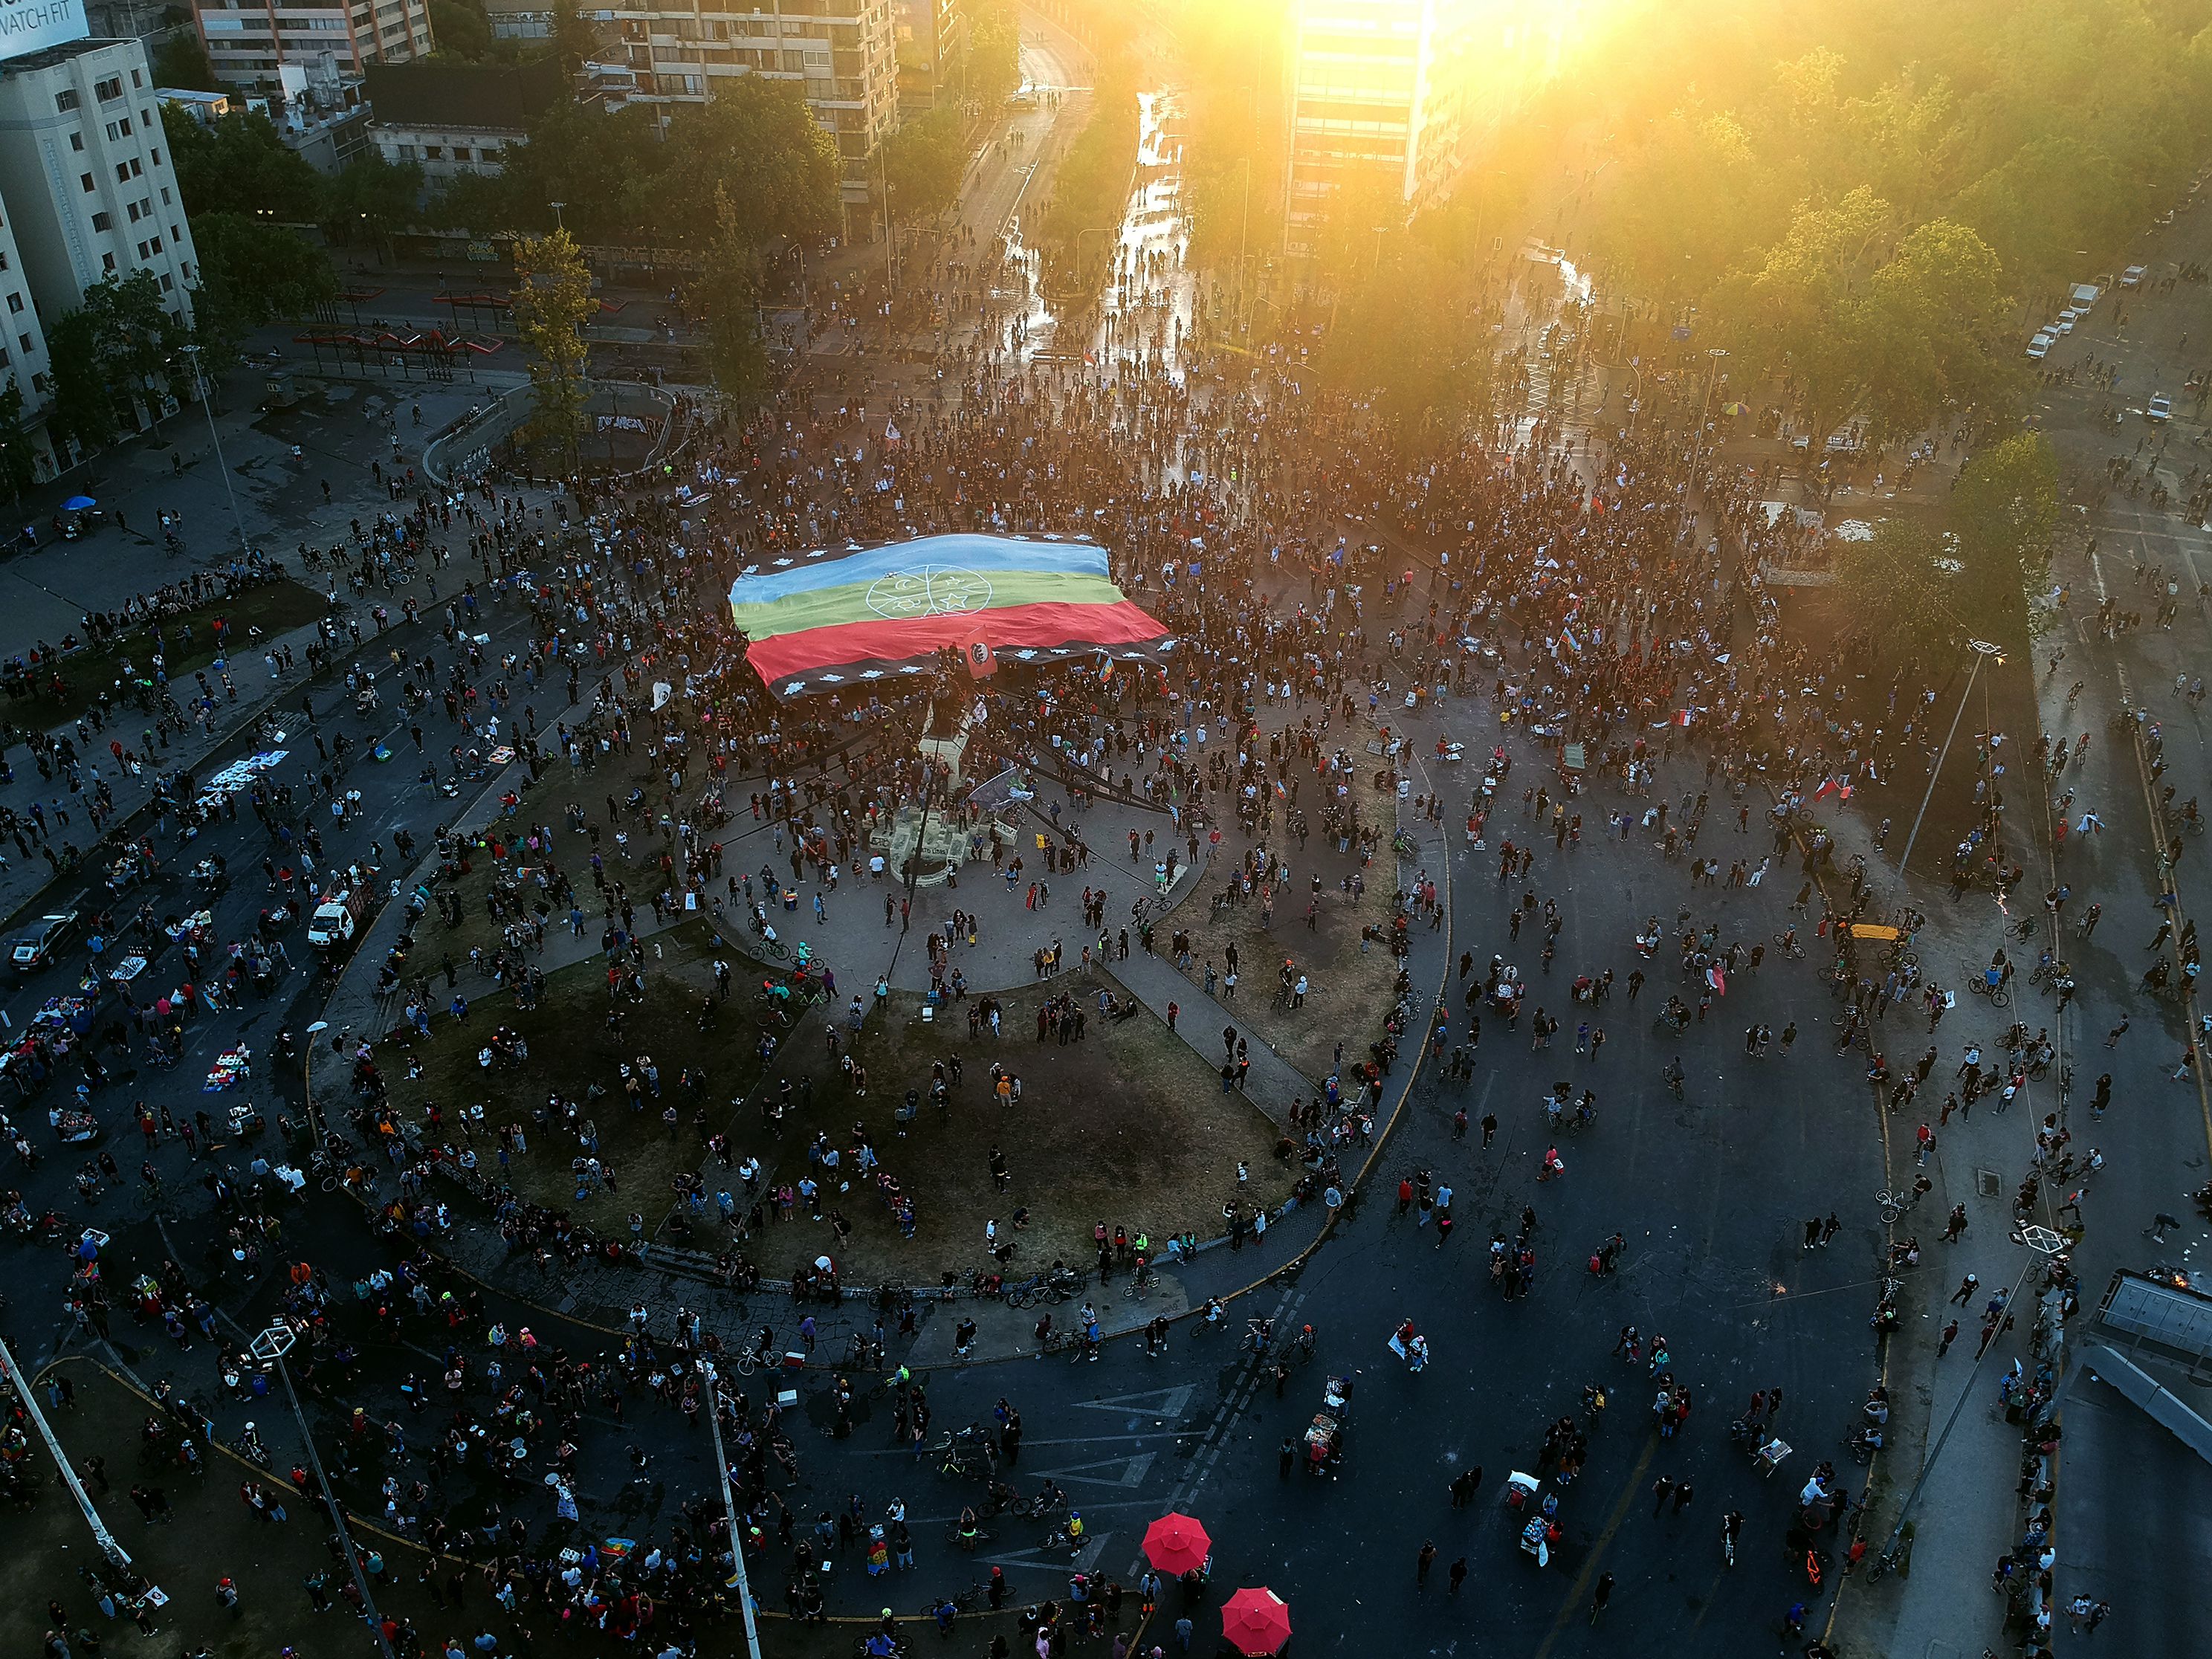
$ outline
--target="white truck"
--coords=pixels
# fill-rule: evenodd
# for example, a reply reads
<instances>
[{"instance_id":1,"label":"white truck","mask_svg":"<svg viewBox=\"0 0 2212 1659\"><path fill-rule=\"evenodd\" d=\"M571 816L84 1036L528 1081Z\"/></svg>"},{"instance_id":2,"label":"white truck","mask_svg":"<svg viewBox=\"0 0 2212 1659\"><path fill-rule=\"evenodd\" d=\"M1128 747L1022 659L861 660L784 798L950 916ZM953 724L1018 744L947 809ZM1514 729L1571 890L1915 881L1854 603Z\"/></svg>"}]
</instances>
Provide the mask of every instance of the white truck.
<instances>
[{"instance_id":1,"label":"white truck","mask_svg":"<svg viewBox=\"0 0 2212 1659\"><path fill-rule=\"evenodd\" d=\"M307 936L310 944L319 949L330 950L350 945L367 915L369 902L365 890L359 887L339 888L325 894L311 915Z\"/></svg>"}]
</instances>

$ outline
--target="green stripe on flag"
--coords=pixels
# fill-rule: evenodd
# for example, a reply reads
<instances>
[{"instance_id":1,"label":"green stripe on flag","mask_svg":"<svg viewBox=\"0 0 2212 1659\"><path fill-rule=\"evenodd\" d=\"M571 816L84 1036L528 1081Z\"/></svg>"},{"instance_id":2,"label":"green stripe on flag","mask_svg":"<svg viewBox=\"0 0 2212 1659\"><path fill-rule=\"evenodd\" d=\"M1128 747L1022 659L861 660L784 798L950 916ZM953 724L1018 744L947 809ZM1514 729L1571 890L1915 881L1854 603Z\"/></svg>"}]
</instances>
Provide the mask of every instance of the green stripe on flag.
<instances>
[{"instance_id":1,"label":"green stripe on flag","mask_svg":"<svg viewBox=\"0 0 2212 1659\"><path fill-rule=\"evenodd\" d=\"M891 579L796 593L769 603L732 606L734 623L751 639L761 640L849 623L914 621L946 613L962 614L1036 604L1115 605L1127 598L1109 577L1042 571L973 573L964 584L947 586L937 577L937 591L924 592L918 582L904 586Z\"/></svg>"}]
</instances>

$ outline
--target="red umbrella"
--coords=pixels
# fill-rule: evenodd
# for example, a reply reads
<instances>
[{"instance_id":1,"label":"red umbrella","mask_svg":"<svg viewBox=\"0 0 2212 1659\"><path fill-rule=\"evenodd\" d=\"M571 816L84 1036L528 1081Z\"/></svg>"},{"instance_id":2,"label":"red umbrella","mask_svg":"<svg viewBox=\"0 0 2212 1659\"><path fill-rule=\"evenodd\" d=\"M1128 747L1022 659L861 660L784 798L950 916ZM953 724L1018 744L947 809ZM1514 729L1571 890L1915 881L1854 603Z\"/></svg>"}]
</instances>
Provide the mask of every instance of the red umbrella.
<instances>
[{"instance_id":1,"label":"red umbrella","mask_svg":"<svg viewBox=\"0 0 2212 1659\"><path fill-rule=\"evenodd\" d=\"M1224 1637L1242 1653L1249 1656L1277 1654L1287 1642L1291 1633L1286 1604L1270 1590L1263 1588L1239 1589L1222 1607Z\"/></svg>"},{"instance_id":2,"label":"red umbrella","mask_svg":"<svg viewBox=\"0 0 2212 1659\"><path fill-rule=\"evenodd\" d=\"M1210 1548L1210 1538L1202 1525L1194 1518L1171 1512L1151 1524L1143 1540L1143 1550L1152 1566L1164 1573L1179 1576L1203 1565Z\"/></svg>"}]
</instances>

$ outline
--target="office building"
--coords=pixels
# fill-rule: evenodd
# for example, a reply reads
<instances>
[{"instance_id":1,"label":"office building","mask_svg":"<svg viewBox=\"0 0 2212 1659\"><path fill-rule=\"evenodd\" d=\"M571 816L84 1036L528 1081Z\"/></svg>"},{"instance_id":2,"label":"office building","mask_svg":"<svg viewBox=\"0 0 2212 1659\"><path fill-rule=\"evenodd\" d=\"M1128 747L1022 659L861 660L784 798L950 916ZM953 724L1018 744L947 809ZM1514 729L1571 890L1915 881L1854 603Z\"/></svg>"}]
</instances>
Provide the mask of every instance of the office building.
<instances>
[{"instance_id":1,"label":"office building","mask_svg":"<svg viewBox=\"0 0 2212 1659\"><path fill-rule=\"evenodd\" d=\"M359 78L369 64L406 63L428 55L434 44L427 0L338 0L328 4L279 3L277 0L193 0L193 16L215 74L227 84L255 88L278 88L283 66L293 65L312 75Z\"/></svg>"},{"instance_id":2,"label":"office building","mask_svg":"<svg viewBox=\"0 0 2212 1659\"><path fill-rule=\"evenodd\" d=\"M1388 203L1398 216L1417 211L1447 195L1483 137L1553 70L1576 8L1551 0L1291 0L1286 19L1286 242L1292 255L1309 255L1334 202L1348 190L1369 193Z\"/></svg>"},{"instance_id":3,"label":"office building","mask_svg":"<svg viewBox=\"0 0 2212 1659\"><path fill-rule=\"evenodd\" d=\"M704 102L717 82L751 74L797 82L820 125L836 139L843 164L842 198L851 227L874 222L880 191L876 148L898 123L898 70L891 0L772 0L744 11L727 9L727 0L700 0L699 9L678 9L665 0L633 0L612 9L586 10L586 19L612 26L619 39L619 59L611 47L593 67L592 92L611 106L628 101ZM618 62L629 71L629 87L604 72Z\"/></svg>"}]
</instances>

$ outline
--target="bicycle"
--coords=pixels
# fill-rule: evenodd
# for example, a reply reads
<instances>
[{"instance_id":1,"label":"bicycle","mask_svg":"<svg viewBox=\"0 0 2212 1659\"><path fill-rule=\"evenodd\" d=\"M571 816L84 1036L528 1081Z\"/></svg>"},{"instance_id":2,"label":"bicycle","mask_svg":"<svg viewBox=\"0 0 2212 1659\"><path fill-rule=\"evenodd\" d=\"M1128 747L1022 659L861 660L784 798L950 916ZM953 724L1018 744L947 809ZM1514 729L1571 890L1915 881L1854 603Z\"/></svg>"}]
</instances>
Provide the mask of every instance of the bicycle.
<instances>
[{"instance_id":1,"label":"bicycle","mask_svg":"<svg viewBox=\"0 0 2212 1659\"><path fill-rule=\"evenodd\" d=\"M1134 1276L1125 1288L1125 1299L1145 1300L1158 1282L1158 1274L1148 1270Z\"/></svg>"},{"instance_id":2,"label":"bicycle","mask_svg":"<svg viewBox=\"0 0 2212 1659\"><path fill-rule=\"evenodd\" d=\"M790 947L779 939L769 938L763 935L757 941L762 953L773 959L781 960L787 959L790 955Z\"/></svg>"},{"instance_id":3,"label":"bicycle","mask_svg":"<svg viewBox=\"0 0 2212 1659\"><path fill-rule=\"evenodd\" d=\"M1886 1224L1893 1224L1917 1204L1919 1195L1918 1191L1902 1189L1895 1191L1882 1189L1877 1191L1876 1200L1882 1222Z\"/></svg>"},{"instance_id":4,"label":"bicycle","mask_svg":"<svg viewBox=\"0 0 2212 1659\"><path fill-rule=\"evenodd\" d=\"M1795 939L1795 930L1773 934L1773 943L1785 954L1796 959L1803 959L1807 953L1803 945Z\"/></svg>"}]
</instances>

